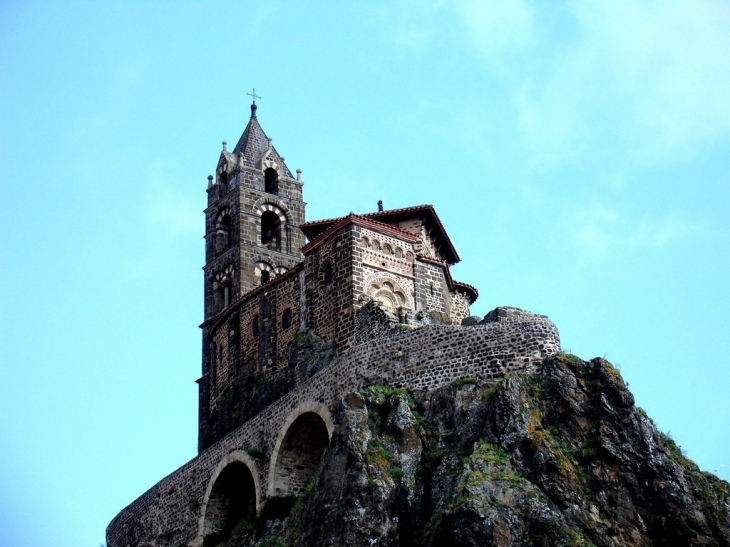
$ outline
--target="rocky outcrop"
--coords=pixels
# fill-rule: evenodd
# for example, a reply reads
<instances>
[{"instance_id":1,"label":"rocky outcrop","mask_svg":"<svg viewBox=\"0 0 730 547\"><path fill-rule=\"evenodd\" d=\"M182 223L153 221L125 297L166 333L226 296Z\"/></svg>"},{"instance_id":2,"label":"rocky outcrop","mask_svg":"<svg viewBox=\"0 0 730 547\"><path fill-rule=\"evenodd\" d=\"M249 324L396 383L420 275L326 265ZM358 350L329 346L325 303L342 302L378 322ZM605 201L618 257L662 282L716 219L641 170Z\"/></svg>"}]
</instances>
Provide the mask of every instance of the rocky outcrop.
<instances>
[{"instance_id":1,"label":"rocky outcrop","mask_svg":"<svg viewBox=\"0 0 730 547\"><path fill-rule=\"evenodd\" d=\"M434 391L411 391L378 385L343 396L335 406L335 430L317 475L303 497L270 498L255 518L243 519L226 544L232 547L275 545L318 546L424 545L537 546L730 546L730 486L684 457L673 440L660 432L635 402L618 372L607 361L598 358L589 362L564 354L546 358L536 374L513 374L498 382L482 383L464 377Z\"/></svg>"}]
</instances>

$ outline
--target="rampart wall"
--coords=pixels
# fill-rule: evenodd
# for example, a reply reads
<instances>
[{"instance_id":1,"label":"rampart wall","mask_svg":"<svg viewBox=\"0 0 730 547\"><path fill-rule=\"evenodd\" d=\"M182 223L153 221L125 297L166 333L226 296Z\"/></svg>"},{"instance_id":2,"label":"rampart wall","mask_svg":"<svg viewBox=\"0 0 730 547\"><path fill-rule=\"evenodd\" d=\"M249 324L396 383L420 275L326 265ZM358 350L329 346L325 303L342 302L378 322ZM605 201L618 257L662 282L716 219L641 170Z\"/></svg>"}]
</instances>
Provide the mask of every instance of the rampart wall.
<instances>
[{"instance_id":1,"label":"rampart wall","mask_svg":"<svg viewBox=\"0 0 730 547\"><path fill-rule=\"evenodd\" d=\"M397 332L391 336L372 340L343 352L332 365L316 374L240 427L159 482L116 516L107 529L108 547L167 545L201 545L203 540L204 514L214 480L224 464L234 459L246 465L253 477L257 508L269 497L282 494L271 475L283 446L282 440L298 416L312 412L321 417L331 438L332 421L328 413L342 394L360 390L370 385L406 386L412 390L430 390L445 385L458 378L470 377L480 381L494 380L512 371L535 371L544 357L561 351L557 327L545 316L526 314L513 317L500 317L494 322L472 326L430 325L411 331Z\"/></svg>"}]
</instances>

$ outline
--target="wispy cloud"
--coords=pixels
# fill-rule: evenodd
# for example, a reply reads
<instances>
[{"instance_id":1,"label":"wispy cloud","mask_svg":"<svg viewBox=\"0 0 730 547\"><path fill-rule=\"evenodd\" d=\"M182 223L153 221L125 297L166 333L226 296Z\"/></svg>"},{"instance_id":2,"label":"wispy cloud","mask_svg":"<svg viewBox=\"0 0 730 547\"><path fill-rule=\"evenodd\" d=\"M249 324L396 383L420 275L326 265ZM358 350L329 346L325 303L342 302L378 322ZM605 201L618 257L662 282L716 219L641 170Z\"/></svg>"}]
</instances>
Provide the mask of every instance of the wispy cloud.
<instances>
[{"instance_id":1,"label":"wispy cloud","mask_svg":"<svg viewBox=\"0 0 730 547\"><path fill-rule=\"evenodd\" d=\"M564 161L604 142L606 152L617 158L625 156L644 162L669 162L678 157L691 156L697 149L730 138L730 103L727 99L730 78L730 3L713 0L672 0L668 2L612 0L596 2L570 2L569 8L575 24L574 37L559 51L555 51L548 70L542 75L536 71L524 80L516 99L520 126L532 150L545 161Z\"/></svg>"},{"instance_id":2,"label":"wispy cloud","mask_svg":"<svg viewBox=\"0 0 730 547\"><path fill-rule=\"evenodd\" d=\"M577 212L570 220L569 230L573 241L581 250L583 254L592 260L599 260L611 254L640 251L651 248L661 248L689 237L696 237L705 232L699 222L695 222L676 214L669 214L661 218L647 217L638 219L603 206L596 205Z\"/></svg>"},{"instance_id":3,"label":"wispy cloud","mask_svg":"<svg viewBox=\"0 0 730 547\"><path fill-rule=\"evenodd\" d=\"M463 0L455 3L454 5L461 18L463 24L466 28L470 39L478 55L491 61L499 61L501 55L528 46L532 41L534 28L534 14L530 5L523 0L495 0L488 2L477 0Z\"/></svg>"}]
</instances>

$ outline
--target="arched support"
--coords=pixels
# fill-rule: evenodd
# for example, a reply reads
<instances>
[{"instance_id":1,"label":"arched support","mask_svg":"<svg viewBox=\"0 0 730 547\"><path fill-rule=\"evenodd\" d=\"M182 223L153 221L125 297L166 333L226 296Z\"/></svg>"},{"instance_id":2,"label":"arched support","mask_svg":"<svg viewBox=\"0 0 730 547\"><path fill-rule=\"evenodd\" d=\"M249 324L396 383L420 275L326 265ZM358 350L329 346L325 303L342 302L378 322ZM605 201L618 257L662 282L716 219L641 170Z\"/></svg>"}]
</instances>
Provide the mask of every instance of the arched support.
<instances>
[{"instance_id":1,"label":"arched support","mask_svg":"<svg viewBox=\"0 0 730 547\"><path fill-rule=\"evenodd\" d=\"M227 536L241 519L254 516L261 506L261 489L258 469L254 461L245 451L234 451L220 461L212 475L205 493L203 500L197 535L192 545L197 547L217 544Z\"/></svg>"},{"instance_id":2,"label":"arched support","mask_svg":"<svg viewBox=\"0 0 730 547\"><path fill-rule=\"evenodd\" d=\"M272 454L269 471L267 496L301 495L314 477L319 465L324 450L328 447L334 431L334 423L328 408L323 404L315 402L305 402L295 408L281 427Z\"/></svg>"}]
</instances>

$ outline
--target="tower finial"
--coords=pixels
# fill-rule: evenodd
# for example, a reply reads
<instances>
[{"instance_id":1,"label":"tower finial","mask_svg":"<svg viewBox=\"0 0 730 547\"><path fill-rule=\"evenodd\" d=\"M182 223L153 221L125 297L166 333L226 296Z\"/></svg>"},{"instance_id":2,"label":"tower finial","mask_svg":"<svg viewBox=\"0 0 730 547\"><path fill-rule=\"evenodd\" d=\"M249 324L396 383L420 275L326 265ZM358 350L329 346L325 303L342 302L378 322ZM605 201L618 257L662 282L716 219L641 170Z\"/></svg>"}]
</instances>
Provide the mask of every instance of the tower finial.
<instances>
[{"instance_id":1,"label":"tower finial","mask_svg":"<svg viewBox=\"0 0 730 547\"><path fill-rule=\"evenodd\" d=\"M251 118L255 118L256 117L256 113L257 107L255 101L258 97L260 99L261 97L256 94L255 89L254 87L252 93L248 93L247 95L251 96L253 100L251 107Z\"/></svg>"}]
</instances>

